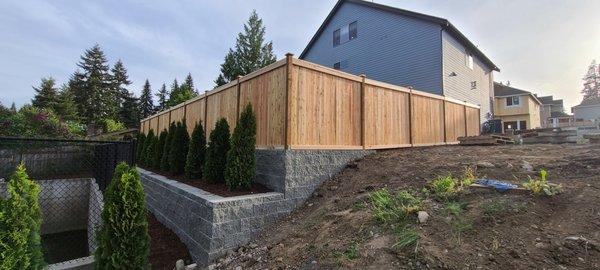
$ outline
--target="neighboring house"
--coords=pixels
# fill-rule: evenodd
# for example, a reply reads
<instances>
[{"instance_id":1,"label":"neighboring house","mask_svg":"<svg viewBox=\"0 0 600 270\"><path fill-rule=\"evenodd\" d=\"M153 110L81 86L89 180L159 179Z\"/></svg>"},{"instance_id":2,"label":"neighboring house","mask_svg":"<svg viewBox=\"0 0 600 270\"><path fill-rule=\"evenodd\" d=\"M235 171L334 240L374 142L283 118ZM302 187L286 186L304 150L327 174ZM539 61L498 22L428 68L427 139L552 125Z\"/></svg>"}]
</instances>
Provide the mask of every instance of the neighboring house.
<instances>
[{"instance_id":1,"label":"neighboring house","mask_svg":"<svg viewBox=\"0 0 600 270\"><path fill-rule=\"evenodd\" d=\"M554 100L552 96L544 96L542 97L537 97L542 104L540 112L541 123L541 127L545 128L550 127L555 127L567 125L573 121L573 117L564 112L564 104L562 99Z\"/></svg>"},{"instance_id":2,"label":"neighboring house","mask_svg":"<svg viewBox=\"0 0 600 270\"><path fill-rule=\"evenodd\" d=\"M499 83L494 83L494 115L496 119L502 120L503 132L506 132L507 129L521 130L528 129L532 129L541 127L540 120L540 109L541 103L535 95L530 92Z\"/></svg>"},{"instance_id":3,"label":"neighboring house","mask_svg":"<svg viewBox=\"0 0 600 270\"><path fill-rule=\"evenodd\" d=\"M356 75L364 74L369 78L436 94L442 95L480 105L481 123L492 115L493 87L493 71L499 71L498 67L489 59L453 25L445 19L360 0L339 0L302 53L299 58Z\"/></svg>"},{"instance_id":4,"label":"neighboring house","mask_svg":"<svg viewBox=\"0 0 600 270\"><path fill-rule=\"evenodd\" d=\"M580 104L575 106L571 109L574 115L575 121L591 121L600 122L600 98L591 99L583 100Z\"/></svg>"}]
</instances>

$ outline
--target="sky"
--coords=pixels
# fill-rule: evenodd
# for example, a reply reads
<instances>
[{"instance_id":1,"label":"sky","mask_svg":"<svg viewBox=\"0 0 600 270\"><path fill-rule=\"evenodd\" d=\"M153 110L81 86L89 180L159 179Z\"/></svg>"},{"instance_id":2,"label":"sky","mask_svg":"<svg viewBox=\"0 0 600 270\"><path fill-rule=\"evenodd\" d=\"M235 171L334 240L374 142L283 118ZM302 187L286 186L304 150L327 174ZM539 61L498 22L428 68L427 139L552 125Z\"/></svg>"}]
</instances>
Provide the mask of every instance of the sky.
<instances>
[{"instance_id":1,"label":"sky","mask_svg":"<svg viewBox=\"0 0 600 270\"><path fill-rule=\"evenodd\" d=\"M266 39L272 41L279 60L288 52L299 55L334 5L337 0L296 0L146 1L121 0L91 1L65 1L0 0L0 102L8 107L14 101L18 107L29 102L35 93L32 87L38 85L42 77L52 76L60 84L67 82L83 52L97 43L103 48L111 65L119 59L123 61L133 83L129 89L139 95L144 82L147 78L156 92L164 82L168 87L173 80L183 81L187 74L191 73L200 92L212 88L226 51L234 45L236 36L254 8L266 27ZM510 81L512 86L531 91L540 95L552 95L564 99L567 110L581 101L582 78L593 59L600 60L600 0L528 0L452 0L376 0L375 2L448 19L500 68L494 75L496 81Z\"/></svg>"}]
</instances>

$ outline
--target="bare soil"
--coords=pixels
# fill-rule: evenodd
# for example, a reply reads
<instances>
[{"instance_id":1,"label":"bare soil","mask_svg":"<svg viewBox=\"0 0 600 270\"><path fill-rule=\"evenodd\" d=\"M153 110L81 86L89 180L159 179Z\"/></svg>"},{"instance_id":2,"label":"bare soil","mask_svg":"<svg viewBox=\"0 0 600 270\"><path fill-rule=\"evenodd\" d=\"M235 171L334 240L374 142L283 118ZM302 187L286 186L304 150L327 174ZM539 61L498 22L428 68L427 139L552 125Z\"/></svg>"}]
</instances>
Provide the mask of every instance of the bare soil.
<instances>
[{"instance_id":1,"label":"bare soil","mask_svg":"<svg viewBox=\"0 0 600 270\"><path fill-rule=\"evenodd\" d=\"M229 197L238 196L261 193L271 192L272 190L258 183L253 183L249 190L229 190L225 184L219 183L210 183L204 179L189 179L182 175L175 175L168 172L142 167L146 170L151 171L158 174L166 177L169 179L174 180L203 190L223 197Z\"/></svg>"},{"instance_id":2,"label":"bare soil","mask_svg":"<svg viewBox=\"0 0 600 270\"><path fill-rule=\"evenodd\" d=\"M188 265L192 263L192 261L186 246L181 242L177 235L158 221L152 213L148 212L147 217L149 227L150 245L149 261L152 269L161 269L170 270L175 268L176 261L180 259L184 260L185 264Z\"/></svg>"},{"instance_id":3,"label":"bare soil","mask_svg":"<svg viewBox=\"0 0 600 270\"><path fill-rule=\"evenodd\" d=\"M600 269L600 145L565 145L448 146L380 151L348 166L341 174L326 182L298 209L281 221L266 228L255 241L220 259L216 264L217 268L234 269L239 266L245 269L490 269ZM549 182L563 185L564 193L551 197L535 196L528 193L501 193L491 190L470 188L456 200L466 205L463 215L470 228L458 230L451 215L444 209L443 202L436 199L427 199L425 209L431 217L425 224L417 224L415 215L412 222L420 237L418 245L403 249L394 247L397 237L393 230L378 223L373 219L369 197L371 192L382 188L419 191L431 180L448 174L461 175L467 166L477 166L477 176L522 184L529 176L536 177L541 169L547 170ZM497 211L488 211L494 205Z\"/></svg>"}]
</instances>

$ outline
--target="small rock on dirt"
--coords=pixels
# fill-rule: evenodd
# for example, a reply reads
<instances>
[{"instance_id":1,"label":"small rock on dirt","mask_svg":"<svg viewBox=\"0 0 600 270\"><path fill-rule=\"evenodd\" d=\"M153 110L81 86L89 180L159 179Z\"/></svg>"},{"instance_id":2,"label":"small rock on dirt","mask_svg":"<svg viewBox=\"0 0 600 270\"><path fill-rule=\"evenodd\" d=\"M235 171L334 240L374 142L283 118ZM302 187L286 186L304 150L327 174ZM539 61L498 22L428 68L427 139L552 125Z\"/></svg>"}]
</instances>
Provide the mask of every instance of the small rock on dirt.
<instances>
[{"instance_id":1,"label":"small rock on dirt","mask_svg":"<svg viewBox=\"0 0 600 270\"><path fill-rule=\"evenodd\" d=\"M488 168L493 168L496 166L490 162L486 161L481 161L476 164L477 167Z\"/></svg>"},{"instance_id":2,"label":"small rock on dirt","mask_svg":"<svg viewBox=\"0 0 600 270\"><path fill-rule=\"evenodd\" d=\"M523 160L522 165L522 169L528 172L532 172L533 170L533 166L527 161Z\"/></svg>"},{"instance_id":3,"label":"small rock on dirt","mask_svg":"<svg viewBox=\"0 0 600 270\"><path fill-rule=\"evenodd\" d=\"M423 224L426 223L429 217L429 214L425 211L419 211L417 214L419 222L419 223Z\"/></svg>"},{"instance_id":4,"label":"small rock on dirt","mask_svg":"<svg viewBox=\"0 0 600 270\"><path fill-rule=\"evenodd\" d=\"M185 264L183 260L180 259L176 261L176 270L185 270Z\"/></svg>"}]
</instances>

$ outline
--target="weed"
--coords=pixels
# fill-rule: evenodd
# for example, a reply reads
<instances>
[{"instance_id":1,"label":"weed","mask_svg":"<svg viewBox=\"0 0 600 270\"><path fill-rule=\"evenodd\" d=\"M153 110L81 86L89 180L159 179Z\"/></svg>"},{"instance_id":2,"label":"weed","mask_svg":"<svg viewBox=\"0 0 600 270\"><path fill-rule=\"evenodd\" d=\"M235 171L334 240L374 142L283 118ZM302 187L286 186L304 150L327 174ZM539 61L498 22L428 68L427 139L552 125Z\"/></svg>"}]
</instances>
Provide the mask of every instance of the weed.
<instances>
[{"instance_id":1,"label":"weed","mask_svg":"<svg viewBox=\"0 0 600 270\"><path fill-rule=\"evenodd\" d=\"M471 231L473 228L473 219L469 217L465 216L458 216L452 221L454 235L457 241L457 244L460 245L462 244L462 235L466 232Z\"/></svg>"},{"instance_id":2,"label":"weed","mask_svg":"<svg viewBox=\"0 0 600 270\"><path fill-rule=\"evenodd\" d=\"M466 167L464 172L463 177L461 181L461 185L462 187L466 187L470 186L474 182L476 178L476 174L474 169L472 168L474 167Z\"/></svg>"},{"instance_id":3,"label":"weed","mask_svg":"<svg viewBox=\"0 0 600 270\"><path fill-rule=\"evenodd\" d=\"M347 259L352 260L358 258L358 245L357 243L353 243L348 247L347 247L343 254Z\"/></svg>"},{"instance_id":4,"label":"weed","mask_svg":"<svg viewBox=\"0 0 600 270\"><path fill-rule=\"evenodd\" d=\"M420 210L422 205L421 199L412 195L412 194L406 191L399 191L395 196L386 189L385 188L374 192L370 195L373 213L376 220L384 224L393 224L403 222L407 216Z\"/></svg>"},{"instance_id":5,"label":"weed","mask_svg":"<svg viewBox=\"0 0 600 270\"><path fill-rule=\"evenodd\" d=\"M506 211L506 207L505 203L496 201L489 201L491 202L483 203L481 206L483 210L483 214L487 216L493 217L498 215Z\"/></svg>"},{"instance_id":6,"label":"weed","mask_svg":"<svg viewBox=\"0 0 600 270\"><path fill-rule=\"evenodd\" d=\"M441 198L446 199L450 198L454 196L458 193L457 186L458 180L454 178L449 173L449 175L435 179L431 184L431 188L434 194Z\"/></svg>"},{"instance_id":7,"label":"weed","mask_svg":"<svg viewBox=\"0 0 600 270\"><path fill-rule=\"evenodd\" d=\"M366 208L366 203L363 201L356 201L353 205L353 209L356 211L363 210Z\"/></svg>"},{"instance_id":8,"label":"weed","mask_svg":"<svg viewBox=\"0 0 600 270\"><path fill-rule=\"evenodd\" d=\"M444 208L447 213L450 214L457 216L461 214L462 212L466 207L466 203L454 202L448 202L444 204Z\"/></svg>"},{"instance_id":9,"label":"weed","mask_svg":"<svg viewBox=\"0 0 600 270\"><path fill-rule=\"evenodd\" d=\"M405 227L401 227L396 230L397 242L391 247L397 247L401 249L413 246L415 246L415 251L416 253L418 249L418 245L420 238L419 232L409 226L403 226Z\"/></svg>"},{"instance_id":10,"label":"weed","mask_svg":"<svg viewBox=\"0 0 600 270\"><path fill-rule=\"evenodd\" d=\"M523 185L526 189L532 191L534 195L540 195L553 196L562 192L562 186L555 184L551 184L547 182L547 171L541 169L540 173L540 177L537 179L533 179L529 176L529 180L525 183Z\"/></svg>"}]
</instances>

